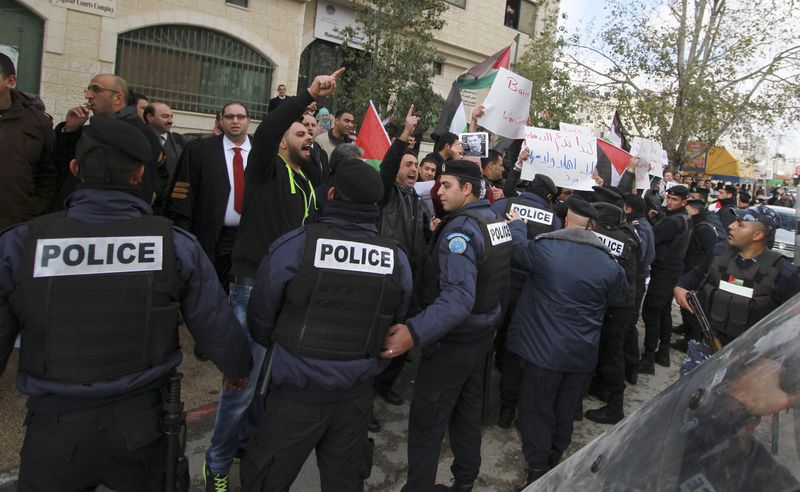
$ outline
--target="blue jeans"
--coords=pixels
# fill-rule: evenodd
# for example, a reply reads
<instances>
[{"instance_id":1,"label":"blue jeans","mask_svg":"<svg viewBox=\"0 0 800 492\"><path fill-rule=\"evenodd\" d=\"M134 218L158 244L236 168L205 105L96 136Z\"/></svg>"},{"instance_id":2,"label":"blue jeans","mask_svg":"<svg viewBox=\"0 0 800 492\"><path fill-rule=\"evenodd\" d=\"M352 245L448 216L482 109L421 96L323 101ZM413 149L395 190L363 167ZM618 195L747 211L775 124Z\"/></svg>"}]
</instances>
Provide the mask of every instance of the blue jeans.
<instances>
[{"instance_id":1,"label":"blue jeans","mask_svg":"<svg viewBox=\"0 0 800 492\"><path fill-rule=\"evenodd\" d=\"M263 401L259 398L254 398L258 385L258 380L266 353L266 348L251 340L246 322L247 306L253 287L249 285L231 283L229 299L235 314L250 343L253 365L247 386L240 391L234 389L221 391L215 423L210 445L206 453L206 461L208 469L215 474L228 474L237 450L243 448L252 433L257 427L263 413Z\"/></svg>"}]
</instances>

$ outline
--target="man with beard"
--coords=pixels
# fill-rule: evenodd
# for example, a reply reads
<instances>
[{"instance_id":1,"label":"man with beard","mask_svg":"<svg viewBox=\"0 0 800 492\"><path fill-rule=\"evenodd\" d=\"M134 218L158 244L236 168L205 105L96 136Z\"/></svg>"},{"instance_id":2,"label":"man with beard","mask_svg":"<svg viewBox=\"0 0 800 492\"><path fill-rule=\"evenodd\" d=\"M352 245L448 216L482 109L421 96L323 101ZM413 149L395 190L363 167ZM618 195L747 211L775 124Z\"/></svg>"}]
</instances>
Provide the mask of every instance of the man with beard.
<instances>
[{"instance_id":1,"label":"man with beard","mask_svg":"<svg viewBox=\"0 0 800 492\"><path fill-rule=\"evenodd\" d=\"M315 187L319 186L327 179L330 174L329 157L327 153L315 142L311 145L311 159L307 161L302 170ZM303 124L312 136L316 135L318 124L316 118L310 113L306 111L301 118Z\"/></svg>"},{"instance_id":2,"label":"man with beard","mask_svg":"<svg viewBox=\"0 0 800 492\"><path fill-rule=\"evenodd\" d=\"M247 332L246 313L257 270L271 243L280 236L310 221L316 213L316 201L313 187L301 169L308 164L313 137L301 122L302 113L312 100L332 94L336 86L336 77L343 72L343 67L330 76L317 76L308 89L293 97L289 97L274 110L266 116L256 131L244 176L245 188L241 217L232 255L230 301L243 329ZM247 440L260 419L263 411L263 401L253 397L266 351L263 346L251 342L254 363L248 386L240 392L225 390L221 392L211 449L207 453L204 474L207 490L227 490L229 470L236 452Z\"/></svg>"},{"instance_id":3,"label":"man with beard","mask_svg":"<svg viewBox=\"0 0 800 492\"><path fill-rule=\"evenodd\" d=\"M420 259L426 243L425 229L429 221L427 210L414 188L418 176L417 159L412 149L408 147L408 141L416 127L419 117L413 116L413 104L409 109L401 135L393 142L381 163L380 173L384 191L383 199L379 203L381 210L378 227L381 236L398 241L408 256L412 271L415 275L419 273ZM388 368L376 377L374 385L375 393L390 405L401 405L404 401L401 395L392 389L401 371L407 355L403 355L392 360ZM420 311L419 300L413 294L408 315L412 316ZM375 431L379 429L377 421L373 419L370 430Z\"/></svg>"}]
</instances>

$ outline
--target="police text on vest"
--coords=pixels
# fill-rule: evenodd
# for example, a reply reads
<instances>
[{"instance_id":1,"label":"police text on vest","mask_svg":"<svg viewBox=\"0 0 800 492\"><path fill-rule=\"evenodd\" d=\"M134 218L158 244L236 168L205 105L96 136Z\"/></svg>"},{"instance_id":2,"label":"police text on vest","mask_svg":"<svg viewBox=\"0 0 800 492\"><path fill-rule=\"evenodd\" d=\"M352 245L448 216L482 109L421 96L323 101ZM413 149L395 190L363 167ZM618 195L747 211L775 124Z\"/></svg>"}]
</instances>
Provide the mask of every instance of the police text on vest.
<instances>
[{"instance_id":1,"label":"police text on vest","mask_svg":"<svg viewBox=\"0 0 800 492\"><path fill-rule=\"evenodd\" d=\"M621 256L623 252L624 248L624 243L599 233L595 232L595 234L609 249L614 256Z\"/></svg>"},{"instance_id":2,"label":"police text on vest","mask_svg":"<svg viewBox=\"0 0 800 492\"><path fill-rule=\"evenodd\" d=\"M553 213L545 210L515 203L510 206L510 212L517 212L521 218L547 225L553 225Z\"/></svg>"},{"instance_id":3,"label":"police text on vest","mask_svg":"<svg viewBox=\"0 0 800 492\"><path fill-rule=\"evenodd\" d=\"M314 261L314 267L320 268L389 275L394 271L394 250L370 244L322 238L317 240Z\"/></svg>"},{"instance_id":4,"label":"police text on vest","mask_svg":"<svg viewBox=\"0 0 800 492\"><path fill-rule=\"evenodd\" d=\"M492 246L511 241L512 239L510 228L506 222L495 222L487 225L490 241Z\"/></svg>"},{"instance_id":5,"label":"police text on vest","mask_svg":"<svg viewBox=\"0 0 800 492\"><path fill-rule=\"evenodd\" d=\"M48 239L37 240L33 277L45 277L75 275L106 274L146 271L161 271L163 262L163 238L159 236L125 236L121 237L91 237Z\"/></svg>"}]
</instances>

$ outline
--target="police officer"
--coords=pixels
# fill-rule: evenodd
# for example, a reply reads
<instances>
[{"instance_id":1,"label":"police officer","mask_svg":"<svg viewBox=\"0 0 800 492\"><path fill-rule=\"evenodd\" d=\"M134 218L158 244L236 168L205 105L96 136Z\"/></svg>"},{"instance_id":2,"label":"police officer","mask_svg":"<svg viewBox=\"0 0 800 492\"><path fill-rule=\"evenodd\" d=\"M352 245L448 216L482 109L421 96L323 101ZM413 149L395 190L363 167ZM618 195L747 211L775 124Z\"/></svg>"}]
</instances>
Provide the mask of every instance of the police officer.
<instances>
[{"instance_id":1,"label":"police officer","mask_svg":"<svg viewBox=\"0 0 800 492\"><path fill-rule=\"evenodd\" d=\"M158 427L164 386L181 360L177 326L179 309L198 346L224 373L227 386L243 386L252 363L246 340L217 281L215 270L194 238L162 218L152 216L152 208L141 199L138 186L152 150L142 132L121 120L95 115L84 129L69 167L82 183L67 199L67 211L44 216L6 230L0 239L0 368L4 370L17 333L22 335L17 386L28 398L27 430L21 453L18 490L93 490L102 484L119 491L161 491L165 487L166 442ZM181 490L188 488L188 469L179 477Z\"/></svg>"},{"instance_id":2,"label":"police officer","mask_svg":"<svg viewBox=\"0 0 800 492\"><path fill-rule=\"evenodd\" d=\"M599 218L595 232L597 236L608 248L625 271L627 281L630 287L627 295L622 302L609 304L605 314L600 340L599 355L596 380L592 387L593 393L599 395L608 404L598 409L588 410L585 414L587 418L597 423L614 424L624 418L623 403L625 384L625 369L624 348L626 333L633 317L637 311L635 306L638 266L642 253L641 242L633 226L627 222L624 210L624 197L615 187L594 187L594 205Z\"/></svg>"},{"instance_id":3,"label":"police officer","mask_svg":"<svg viewBox=\"0 0 800 492\"><path fill-rule=\"evenodd\" d=\"M729 239L727 243L718 243L704 260L680 279L674 291L676 301L687 311L692 312L686 297L688 290L697 290L704 310L713 330L724 346L800 291L800 278L797 268L781 254L768 248L769 241L780 224L780 218L768 206L760 205L747 209L733 209L727 213L735 214L729 227Z\"/></svg>"},{"instance_id":4,"label":"police officer","mask_svg":"<svg viewBox=\"0 0 800 492\"><path fill-rule=\"evenodd\" d=\"M510 428L513 422L519 397L519 386L524 366L523 360L512 352L507 351L505 347L507 328L515 309L528 273L520 268L512 259L510 283L511 293L502 323L499 328L494 344L497 352L498 366L501 370L500 389L501 406L498 422L498 426L504 429ZM519 213L522 218L526 219L527 236L531 240L540 234L554 231L562 228L562 221L552 210L552 203L559 192L551 178L539 173L514 197L497 201L492 205L492 209L503 216L513 211ZM515 179L519 171L509 179Z\"/></svg>"},{"instance_id":5,"label":"police officer","mask_svg":"<svg viewBox=\"0 0 800 492\"><path fill-rule=\"evenodd\" d=\"M372 407L373 379L388 364L379 356L388 327L402 319L409 304L411 285L411 273L407 257L396 242L377 236L378 203L385 193L379 175L371 166L357 159L349 159L338 166L333 188L328 191L329 200L319 221L283 235L274 242L259 269L248 309L248 324L253 340L266 347L274 345L272 350L270 391L265 404L265 415L248 444L241 468L244 491L288 490L311 451L315 449L323 491L361 490L371 468L371 449L368 445L367 426Z\"/></svg>"},{"instance_id":6,"label":"police officer","mask_svg":"<svg viewBox=\"0 0 800 492\"><path fill-rule=\"evenodd\" d=\"M573 420L596 366L601 328L607 303L621 303L629 293L624 269L615 261L609 250L593 232L599 216L593 206L578 196L572 196L564 229L541 235L529 241L523 223L515 220L510 223L514 242L514 260L529 273L508 333L507 348L527 361L522 382L518 418L528 470L526 483L531 483L556 466L571 440ZM509 218L519 218L518 213Z\"/></svg>"},{"instance_id":7,"label":"police officer","mask_svg":"<svg viewBox=\"0 0 800 492\"><path fill-rule=\"evenodd\" d=\"M652 228L646 216L647 206L643 198L634 194L625 195L625 209L627 221L633 225L640 240L642 253L637 269L636 296L634 307L634 312L626 333L624 346L625 372L626 381L630 384L634 385L638 383L638 376L637 367L639 360L638 330L637 326L642 303L646 289L646 280L650 274L651 265L655 258L654 234Z\"/></svg>"},{"instance_id":8,"label":"police officer","mask_svg":"<svg viewBox=\"0 0 800 492\"><path fill-rule=\"evenodd\" d=\"M454 461L451 470L454 476L453 490L468 491L472 489L480 467L481 417L486 360L492 345L493 329L502 318L501 297L507 292L511 251L511 237L507 224L490 209L488 200L480 198L481 170L475 163L463 159L442 163L438 195L447 214L434 233L423 274L421 296L425 309L402 324L392 327L387 338L385 356L394 357L414 346L422 347L409 421L407 482L403 491L429 491L434 489L442 440L448 427Z\"/></svg>"},{"instance_id":9,"label":"police officer","mask_svg":"<svg viewBox=\"0 0 800 492\"><path fill-rule=\"evenodd\" d=\"M682 185L677 185L667 189L665 216L654 228L656 257L651 270L651 277L643 304L642 316L645 326L644 350L637 371L646 374L655 374L654 362L668 368L670 364L670 350L672 291L677 281L684 272L684 260L691 236L691 221L685 210L688 194L688 188Z\"/></svg>"}]
</instances>

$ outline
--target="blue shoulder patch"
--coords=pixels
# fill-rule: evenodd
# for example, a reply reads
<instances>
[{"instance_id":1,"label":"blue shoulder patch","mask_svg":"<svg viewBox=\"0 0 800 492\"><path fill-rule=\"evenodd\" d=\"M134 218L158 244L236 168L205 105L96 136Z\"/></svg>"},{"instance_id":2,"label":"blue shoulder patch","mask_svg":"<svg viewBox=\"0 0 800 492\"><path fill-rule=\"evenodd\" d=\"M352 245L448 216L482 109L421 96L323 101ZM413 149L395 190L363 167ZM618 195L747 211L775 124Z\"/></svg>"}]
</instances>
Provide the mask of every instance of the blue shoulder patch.
<instances>
[{"instance_id":1,"label":"blue shoulder patch","mask_svg":"<svg viewBox=\"0 0 800 492\"><path fill-rule=\"evenodd\" d=\"M449 251L455 254L463 254L467 249L468 243L470 239L466 234L455 232L450 234L446 237L448 244Z\"/></svg>"}]
</instances>

